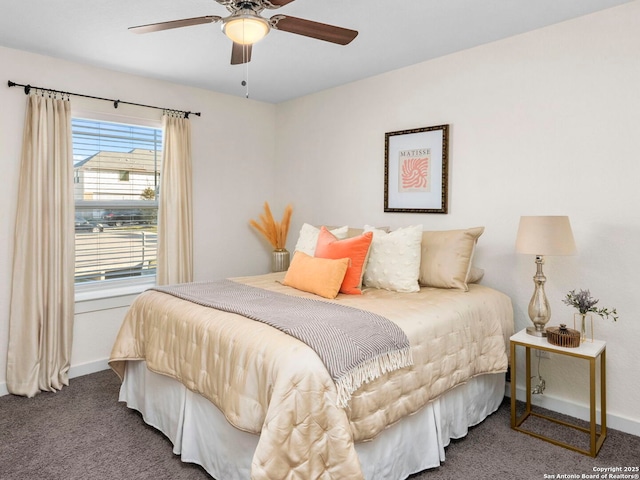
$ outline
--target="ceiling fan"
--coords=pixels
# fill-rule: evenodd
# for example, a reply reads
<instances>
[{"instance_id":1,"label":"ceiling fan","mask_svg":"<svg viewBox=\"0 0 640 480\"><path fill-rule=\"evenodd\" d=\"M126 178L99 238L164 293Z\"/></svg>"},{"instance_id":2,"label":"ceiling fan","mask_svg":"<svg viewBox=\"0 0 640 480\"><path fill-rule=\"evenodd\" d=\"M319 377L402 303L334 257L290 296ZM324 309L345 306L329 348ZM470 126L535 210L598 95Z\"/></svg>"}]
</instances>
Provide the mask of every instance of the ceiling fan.
<instances>
[{"instance_id":1,"label":"ceiling fan","mask_svg":"<svg viewBox=\"0 0 640 480\"><path fill-rule=\"evenodd\" d=\"M252 45L266 36L271 29L283 31L346 46L358 35L357 31L286 15L275 15L268 19L260 15L265 9L274 10L293 2L295 0L253 0L249 1L235 0L214 0L224 6L231 13L226 18L214 15L169 21L131 27L128 29L135 33L147 33L202 24L222 22L222 30L233 42L231 61L232 65L247 63L251 60Z\"/></svg>"}]
</instances>

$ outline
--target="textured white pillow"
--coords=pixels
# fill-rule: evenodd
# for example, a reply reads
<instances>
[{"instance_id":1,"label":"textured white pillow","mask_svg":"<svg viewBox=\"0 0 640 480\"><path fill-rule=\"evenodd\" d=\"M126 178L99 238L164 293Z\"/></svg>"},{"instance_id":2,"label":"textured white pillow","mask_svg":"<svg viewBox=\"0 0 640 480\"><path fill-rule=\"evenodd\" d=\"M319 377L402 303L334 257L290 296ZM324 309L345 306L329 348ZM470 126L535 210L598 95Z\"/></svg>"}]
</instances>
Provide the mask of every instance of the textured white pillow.
<instances>
[{"instance_id":1,"label":"textured white pillow","mask_svg":"<svg viewBox=\"0 0 640 480\"><path fill-rule=\"evenodd\" d=\"M305 222L301 228L297 242L294 250L303 252L310 256L314 256L319 233L320 229ZM347 238L348 226L345 226L329 230L337 239L342 239Z\"/></svg>"},{"instance_id":2,"label":"textured white pillow","mask_svg":"<svg viewBox=\"0 0 640 480\"><path fill-rule=\"evenodd\" d=\"M374 235L370 249L369 258L365 270L363 284L366 286L401 292L415 292L420 290L418 282L420 269L422 231L423 229L421 225L400 228L389 233L365 224L364 231L372 231Z\"/></svg>"}]
</instances>

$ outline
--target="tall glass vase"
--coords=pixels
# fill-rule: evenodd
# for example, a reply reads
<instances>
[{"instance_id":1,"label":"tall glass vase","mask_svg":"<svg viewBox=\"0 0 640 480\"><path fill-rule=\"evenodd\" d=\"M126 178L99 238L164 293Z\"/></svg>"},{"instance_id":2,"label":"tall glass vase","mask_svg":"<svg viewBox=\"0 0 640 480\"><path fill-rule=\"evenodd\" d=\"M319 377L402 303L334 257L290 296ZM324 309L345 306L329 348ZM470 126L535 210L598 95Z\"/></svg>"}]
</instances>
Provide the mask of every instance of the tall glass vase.
<instances>
[{"instance_id":1,"label":"tall glass vase","mask_svg":"<svg viewBox=\"0 0 640 480\"><path fill-rule=\"evenodd\" d=\"M594 342L594 331L593 318L592 314L588 313L584 314L580 313L574 313L574 328L580 332L581 343L587 341Z\"/></svg>"}]
</instances>

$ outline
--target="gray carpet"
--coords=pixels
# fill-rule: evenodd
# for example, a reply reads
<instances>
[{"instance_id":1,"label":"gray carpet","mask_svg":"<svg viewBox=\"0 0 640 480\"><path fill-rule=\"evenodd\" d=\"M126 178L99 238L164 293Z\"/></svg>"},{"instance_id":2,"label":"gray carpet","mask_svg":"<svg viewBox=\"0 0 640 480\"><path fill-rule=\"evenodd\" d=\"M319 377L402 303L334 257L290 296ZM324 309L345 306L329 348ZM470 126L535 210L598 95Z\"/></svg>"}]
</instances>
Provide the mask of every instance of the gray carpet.
<instances>
[{"instance_id":1,"label":"gray carpet","mask_svg":"<svg viewBox=\"0 0 640 480\"><path fill-rule=\"evenodd\" d=\"M211 480L204 470L195 465L183 463L172 451L172 445L163 435L143 422L140 415L117 401L119 381L111 370L72 379L70 386L57 393L44 393L30 399L9 395L0 398L0 478L4 480L46 479L51 480L113 480L162 479L181 480L194 479ZM471 429L465 438L453 441L446 450L446 460L441 467L413 475L410 480L481 479L525 479L562 478L577 478L594 473L594 467L638 467L640 463L640 438L611 429L597 458L593 458L561 448L510 429L510 409L507 401L481 425ZM537 428L579 443L588 441L582 433L546 423Z\"/></svg>"}]
</instances>

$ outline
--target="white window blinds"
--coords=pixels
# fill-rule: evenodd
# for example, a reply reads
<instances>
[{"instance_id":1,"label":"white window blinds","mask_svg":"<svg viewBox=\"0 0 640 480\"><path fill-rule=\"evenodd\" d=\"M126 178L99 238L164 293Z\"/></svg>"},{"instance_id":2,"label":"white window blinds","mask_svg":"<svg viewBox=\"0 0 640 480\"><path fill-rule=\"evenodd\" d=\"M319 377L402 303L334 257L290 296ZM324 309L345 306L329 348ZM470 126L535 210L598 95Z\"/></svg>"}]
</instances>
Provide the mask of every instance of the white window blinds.
<instances>
[{"instance_id":1,"label":"white window blinds","mask_svg":"<svg viewBox=\"0 0 640 480\"><path fill-rule=\"evenodd\" d=\"M75 219L76 283L108 281L114 279L156 274L157 219L160 172L162 153L162 129L150 127L75 118L72 123L75 201L76 211Z\"/></svg>"}]
</instances>

